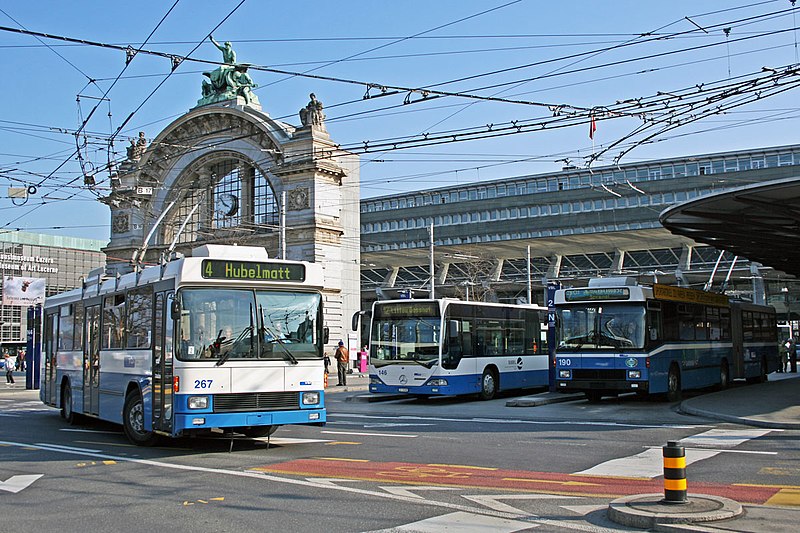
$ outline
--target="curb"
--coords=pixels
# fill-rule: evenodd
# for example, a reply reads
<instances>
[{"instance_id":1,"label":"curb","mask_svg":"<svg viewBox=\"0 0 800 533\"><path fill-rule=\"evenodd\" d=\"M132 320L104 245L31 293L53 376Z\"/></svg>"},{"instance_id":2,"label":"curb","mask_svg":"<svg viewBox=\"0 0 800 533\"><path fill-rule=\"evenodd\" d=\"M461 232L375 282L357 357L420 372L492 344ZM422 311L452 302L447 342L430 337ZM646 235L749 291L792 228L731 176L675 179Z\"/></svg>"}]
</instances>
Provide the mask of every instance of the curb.
<instances>
[{"instance_id":1,"label":"curb","mask_svg":"<svg viewBox=\"0 0 800 533\"><path fill-rule=\"evenodd\" d=\"M773 429L800 429L800 423L794 422L782 422L762 420L735 416L694 408L682 402L679 406L678 411L688 415L704 417L709 419L735 423L743 425Z\"/></svg>"},{"instance_id":2,"label":"curb","mask_svg":"<svg viewBox=\"0 0 800 533\"><path fill-rule=\"evenodd\" d=\"M549 393L544 393L540 396L536 395L527 397L519 398L506 402L506 407L533 407L556 403L560 403L585 399L584 394L580 393L575 394L553 393L547 392Z\"/></svg>"},{"instance_id":3,"label":"curb","mask_svg":"<svg viewBox=\"0 0 800 533\"><path fill-rule=\"evenodd\" d=\"M683 525L731 519L740 516L743 512L743 507L737 502L727 498L702 494L688 494L688 504L672 504L662 503L663 494L643 494L624 497L610 502L608 509L608 518L614 522L631 527L649 529L659 526L668 526L664 530L685 530L685 528L669 529L669 525Z\"/></svg>"}]
</instances>

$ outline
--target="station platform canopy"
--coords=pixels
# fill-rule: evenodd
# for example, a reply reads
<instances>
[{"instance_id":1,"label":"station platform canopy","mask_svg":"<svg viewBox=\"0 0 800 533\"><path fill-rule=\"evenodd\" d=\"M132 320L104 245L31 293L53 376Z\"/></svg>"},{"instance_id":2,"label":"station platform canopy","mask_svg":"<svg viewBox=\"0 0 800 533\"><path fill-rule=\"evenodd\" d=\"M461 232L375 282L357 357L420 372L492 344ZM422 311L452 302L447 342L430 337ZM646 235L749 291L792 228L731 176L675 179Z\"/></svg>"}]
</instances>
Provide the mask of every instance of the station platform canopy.
<instances>
[{"instance_id":1,"label":"station platform canopy","mask_svg":"<svg viewBox=\"0 0 800 533\"><path fill-rule=\"evenodd\" d=\"M659 220L664 227L674 234L688 237L698 242L722 249L800 278L800 177L765 182L706 196L670 207L660 214Z\"/></svg>"}]
</instances>

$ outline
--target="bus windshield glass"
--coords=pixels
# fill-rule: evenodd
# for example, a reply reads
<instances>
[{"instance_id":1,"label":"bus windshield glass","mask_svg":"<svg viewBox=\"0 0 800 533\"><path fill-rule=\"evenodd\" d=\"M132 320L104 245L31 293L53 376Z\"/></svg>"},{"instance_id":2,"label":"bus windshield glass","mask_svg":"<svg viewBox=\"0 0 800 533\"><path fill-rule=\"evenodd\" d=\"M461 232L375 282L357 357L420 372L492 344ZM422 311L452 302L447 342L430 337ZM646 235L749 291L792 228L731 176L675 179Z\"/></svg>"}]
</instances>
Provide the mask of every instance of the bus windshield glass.
<instances>
[{"instance_id":1,"label":"bus windshield glass","mask_svg":"<svg viewBox=\"0 0 800 533\"><path fill-rule=\"evenodd\" d=\"M600 305L594 303L585 305L574 305L557 309L559 347L558 351L563 352L591 349L619 349L628 350L644 348L645 336L645 309L642 305L619 304L610 304Z\"/></svg>"},{"instance_id":2,"label":"bus windshield glass","mask_svg":"<svg viewBox=\"0 0 800 533\"><path fill-rule=\"evenodd\" d=\"M390 363L414 362L429 367L437 363L439 358L439 348L441 337L440 314L437 302L404 303L389 303L376 306L372 322L371 343L371 362L377 366Z\"/></svg>"},{"instance_id":3,"label":"bus windshield glass","mask_svg":"<svg viewBox=\"0 0 800 533\"><path fill-rule=\"evenodd\" d=\"M309 359L320 358L321 308L320 294L299 292L262 290L186 288L180 291L181 310L179 358L185 360L216 360L220 364L230 360L250 359L285 360L294 363L299 359Z\"/></svg>"}]
</instances>

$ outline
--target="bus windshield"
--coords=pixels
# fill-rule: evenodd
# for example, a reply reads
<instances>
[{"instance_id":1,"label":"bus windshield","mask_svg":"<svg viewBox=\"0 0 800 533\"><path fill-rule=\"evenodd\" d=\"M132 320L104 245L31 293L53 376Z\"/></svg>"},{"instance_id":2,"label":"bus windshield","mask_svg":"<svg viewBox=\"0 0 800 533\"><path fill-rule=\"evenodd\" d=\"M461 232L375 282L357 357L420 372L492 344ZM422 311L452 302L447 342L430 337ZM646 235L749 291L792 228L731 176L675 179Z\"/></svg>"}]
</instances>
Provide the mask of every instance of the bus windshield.
<instances>
[{"instance_id":1,"label":"bus windshield","mask_svg":"<svg viewBox=\"0 0 800 533\"><path fill-rule=\"evenodd\" d=\"M610 304L600 305L593 303L585 305L574 305L557 309L559 343L558 350L564 352L591 349L643 349L645 340L645 309L642 305Z\"/></svg>"},{"instance_id":2,"label":"bus windshield","mask_svg":"<svg viewBox=\"0 0 800 533\"><path fill-rule=\"evenodd\" d=\"M188 288L180 291L181 310L179 358L185 360L217 360L219 365L229 360L248 359L285 360L294 364L299 359L309 359L320 358L321 298L319 294L298 292L265 290Z\"/></svg>"},{"instance_id":3,"label":"bus windshield","mask_svg":"<svg viewBox=\"0 0 800 533\"><path fill-rule=\"evenodd\" d=\"M372 323L371 342L371 361L377 366L394 362L414 362L430 367L438 362L441 336L438 306L434 304L388 304L376 307Z\"/></svg>"}]
</instances>

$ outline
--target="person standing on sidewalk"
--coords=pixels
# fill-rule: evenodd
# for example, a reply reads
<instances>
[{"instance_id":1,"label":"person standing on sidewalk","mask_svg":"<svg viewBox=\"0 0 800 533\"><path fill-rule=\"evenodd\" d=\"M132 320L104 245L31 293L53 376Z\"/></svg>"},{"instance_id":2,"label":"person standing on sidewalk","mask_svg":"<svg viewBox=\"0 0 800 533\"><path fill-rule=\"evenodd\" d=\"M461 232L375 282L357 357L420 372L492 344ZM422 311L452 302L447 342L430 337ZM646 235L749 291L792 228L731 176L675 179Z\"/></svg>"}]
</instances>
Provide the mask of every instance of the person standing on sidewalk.
<instances>
[{"instance_id":1,"label":"person standing on sidewalk","mask_svg":"<svg viewBox=\"0 0 800 533\"><path fill-rule=\"evenodd\" d=\"M7 352L3 354L3 369L5 370L6 374L7 385L10 386L15 383L13 373L16 362Z\"/></svg>"},{"instance_id":2,"label":"person standing on sidewalk","mask_svg":"<svg viewBox=\"0 0 800 533\"><path fill-rule=\"evenodd\" d=\"M346 379L349 361L349 351L344 345L343 341L339 341L334 357L337 361L338 378L338 382L337 386L346 386Z\"/></svg>"}]
</instances>

